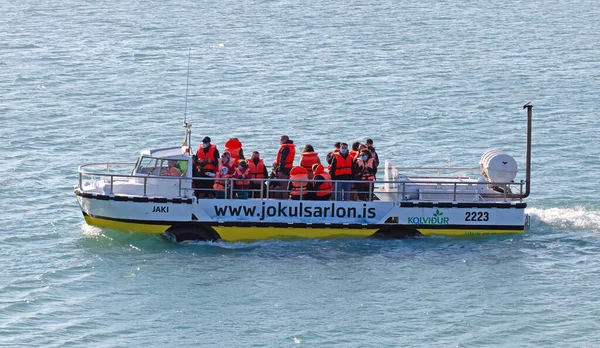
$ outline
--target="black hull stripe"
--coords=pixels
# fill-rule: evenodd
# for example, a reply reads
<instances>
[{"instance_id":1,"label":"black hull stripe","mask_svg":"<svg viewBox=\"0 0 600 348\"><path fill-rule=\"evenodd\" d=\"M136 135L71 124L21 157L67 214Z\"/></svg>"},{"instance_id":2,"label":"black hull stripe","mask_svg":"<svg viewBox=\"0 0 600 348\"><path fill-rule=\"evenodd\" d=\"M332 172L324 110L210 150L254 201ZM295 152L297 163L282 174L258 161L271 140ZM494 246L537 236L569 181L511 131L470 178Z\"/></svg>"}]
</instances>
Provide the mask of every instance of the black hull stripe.
<instances>
[{"instance_id":1,"label":"black hull stripe","mask_svg":"<svg viewBox=\"0 0 600 348\"><path fill-rule=\"evenodd\" d=\"M521 225L516 226L512 225L508 226L504 225L461 225L457 224L451 225L427 225L423 224L419 225L413 224L344 224L306 223L297 223L261 222L236 221L224 222L202 221L171 221L126 219L114 218L87 214L83 213L84 216L127 223L142 224L165 225L196 224L201 225L222 226L245 227L276 227L283 228L287 227L300 228L336 228L359 229L388 229L392 228L435 229L449 229L472 230L476 229L491 230L523 230L525 226Z\"/></svg>"},{"instance_id":2,"label":"black hull stripe","mask_svg":"<svg viewBox=\"0 0 600 348\"><path fill-rule=\"evenodd\" d=\"M508 209L512 208L519 209L523 209L527 207L527 203L513 203L509 202L503 203L493 203L459 202L400 202L400 207L404 207L409 208L413 207L424 208L491 208ZM80 197L92 199L103 200L142 202L167 203L182 204L192 204L193 202L192 198L178 198L168 199L164 197L148 197L107 195L84 193L76 189L75 194Z\"/></svg>"},{"instance_id":3,"label":"black hull stripe","mask_svg":"<svg viewBox=\"0 0 600 348\"><path fill-rule=\"evenodd\" d=\"M527 207L527 204L522 202L521 203L507 202L459 202L401 202L399 207L418 207L431 208L435 207L444 208L490 208L511 209L509 208L523 209Z\"/></svg>"},{"instance_id":4,"label":"black hull stripe","mask_svg":"<svg viewBox=\"0 0 600 348\"><path fill-rule=\"evenodd\" d=\"M113 195L113 196L97 194L85 193L75 189L75 193L76 195L84 198L111 201L109 200L118 201L146 202L161 203L188 204L192 204L193 202L192 198L178 198L168 199L164 197L149 197L129 196L125 196Z\"/></svg>"}]
</instances>

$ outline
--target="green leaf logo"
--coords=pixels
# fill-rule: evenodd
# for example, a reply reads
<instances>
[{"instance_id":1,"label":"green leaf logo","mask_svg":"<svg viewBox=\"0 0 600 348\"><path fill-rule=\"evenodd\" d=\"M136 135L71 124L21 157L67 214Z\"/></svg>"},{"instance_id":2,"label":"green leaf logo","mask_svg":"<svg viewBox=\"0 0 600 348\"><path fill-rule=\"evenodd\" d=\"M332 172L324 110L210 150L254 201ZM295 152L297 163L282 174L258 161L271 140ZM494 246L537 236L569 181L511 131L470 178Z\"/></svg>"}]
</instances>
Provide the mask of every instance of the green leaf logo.
<instances>
[{"instance_id":1,"label":"green leaf logo","mask_svg":"<svg viewBox=\"0 0 600 348\"><path fill-rule=\"evenodd\" d=\"M437 208L436 211L433 215L435 217L439 217L444 214L441 212L440 212Z\"/></svg>"}]
</instances>

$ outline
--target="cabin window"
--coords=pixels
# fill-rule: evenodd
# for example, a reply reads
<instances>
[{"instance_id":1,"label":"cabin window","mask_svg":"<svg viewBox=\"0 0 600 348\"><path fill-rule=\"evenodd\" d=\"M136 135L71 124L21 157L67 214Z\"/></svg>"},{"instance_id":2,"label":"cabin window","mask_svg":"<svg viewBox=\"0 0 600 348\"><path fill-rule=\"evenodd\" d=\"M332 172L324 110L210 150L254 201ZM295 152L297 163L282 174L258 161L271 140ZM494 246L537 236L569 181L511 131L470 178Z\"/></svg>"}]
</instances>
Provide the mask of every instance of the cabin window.
<instances>
[{"instance_id":1,"label":"cabin window","mask_svg":"<svg viewBox=\"0 0 600 348\"><path fill-rule=\"evenodd\" d=\"M163 176L168 175L169 169L169 159L163 158L159 158L143 157L139 162L136 171L137 174L154 175L161 175ZM187 161L183 160L176 160L177 165L179 170L185 174L182 176L187 176L187 171L188 165Z\"/></svg>"},{"instance_id":2,"label":"cabin window","mask_svg":"<svg viewBox=\"0 0 600 348\"><path fill-rule=\"evenodd\" d=\"M137 174L155 175L159 175L160 171L157 167L157 164L160 165L160 163L157 163L159 159L147 157L143 157L140 162L136 171Z\"/></svg>"}]
</instances>

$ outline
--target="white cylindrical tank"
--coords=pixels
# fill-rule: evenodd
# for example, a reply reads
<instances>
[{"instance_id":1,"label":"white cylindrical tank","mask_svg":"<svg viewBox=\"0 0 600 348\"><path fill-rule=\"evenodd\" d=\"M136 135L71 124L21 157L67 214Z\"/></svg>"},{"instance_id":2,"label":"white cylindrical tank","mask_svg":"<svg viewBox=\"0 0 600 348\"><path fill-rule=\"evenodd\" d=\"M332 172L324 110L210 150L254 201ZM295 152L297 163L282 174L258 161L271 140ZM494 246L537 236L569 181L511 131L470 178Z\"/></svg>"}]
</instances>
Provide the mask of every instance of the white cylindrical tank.
<instances>
[{"instance_id":1,"label":"white cylindrical tank","mask_svg":"<svg viewBox=\"0 0 600 348\"><path fill-rule=\"evenodd\" d=\"M480 160L480 168L485 179L489 182L508 183L514 180L518 171L516 162L513 157L497 149L485 151Z\"/></svg>"}]
</instances>

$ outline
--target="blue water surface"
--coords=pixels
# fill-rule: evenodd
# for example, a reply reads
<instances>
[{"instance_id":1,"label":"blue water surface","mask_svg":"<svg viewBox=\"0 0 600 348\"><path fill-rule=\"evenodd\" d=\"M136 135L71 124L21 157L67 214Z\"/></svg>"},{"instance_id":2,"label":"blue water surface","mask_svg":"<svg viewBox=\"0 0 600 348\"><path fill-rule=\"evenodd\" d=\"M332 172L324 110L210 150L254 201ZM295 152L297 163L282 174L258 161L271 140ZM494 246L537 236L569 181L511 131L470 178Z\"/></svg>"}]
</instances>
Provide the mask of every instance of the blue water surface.
<instances>
[{"instance_id":1,"label":"blue water surface","mask_svg":"<svg viewBox=\"0 0 600 348\"><path fill-rule=\"evenodd\" d=\"M600 77L598 5L589 1L397 2L381 0L365 2L255 1L24 1L5 1L0 8L0 225L0 346L11 347L275 347L520 346L594 347L600 345L600 264L600 206L598 202ZM183 118L193 123L193 145L208 134L220 147L232 135L242 139L246 151L259 150L268 163L275 158L280 134L287 134L301 147L310 142L323 157L336 141L354 142L373 137L380 157L402 167L476 167L482 153L495 147L515 156L524 178L526 101L534 105L532 194L527 202L533 225L524 235L462 239L435 237L393 241L349 239L176 244L160 236L132 234L86 226L73 194L79 164L134 161L141 149L178 145L183 138ZM189 92L185 111L188 51L191 47Z\"/></svg>"}]
</instances>

